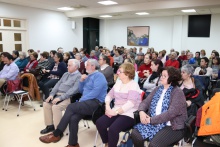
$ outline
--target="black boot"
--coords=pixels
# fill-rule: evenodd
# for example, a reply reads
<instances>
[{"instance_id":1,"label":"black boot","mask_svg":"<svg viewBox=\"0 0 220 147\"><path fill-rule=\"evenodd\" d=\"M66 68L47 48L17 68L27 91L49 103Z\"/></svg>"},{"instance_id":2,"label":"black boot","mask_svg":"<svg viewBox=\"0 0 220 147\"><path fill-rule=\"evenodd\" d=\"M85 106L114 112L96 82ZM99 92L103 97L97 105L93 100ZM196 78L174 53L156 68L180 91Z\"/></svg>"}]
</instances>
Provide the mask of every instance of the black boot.
<instances>
[{"instance_id":1,"label":"black boot","mask_svg":"<svg viewBox=\"0 0 220 147\"><path fill-rule=\"evenodd\" d=\"M46 134L55 130L54 125L50 125L48 126L44 129L39 132L42 134Z\"/></svg>"}]
</instances>

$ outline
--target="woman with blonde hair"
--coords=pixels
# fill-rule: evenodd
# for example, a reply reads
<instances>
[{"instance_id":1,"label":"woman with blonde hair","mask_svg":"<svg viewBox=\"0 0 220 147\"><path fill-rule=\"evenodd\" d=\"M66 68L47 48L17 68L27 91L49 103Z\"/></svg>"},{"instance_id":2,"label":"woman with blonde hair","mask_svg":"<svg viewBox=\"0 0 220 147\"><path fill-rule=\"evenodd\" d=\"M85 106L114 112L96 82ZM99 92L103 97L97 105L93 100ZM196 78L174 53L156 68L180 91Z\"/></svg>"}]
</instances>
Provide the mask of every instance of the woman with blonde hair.
<instances>
[{"instance_id":1,"label":"woman with blonde hair","mask_svg":"<svg viewBox=\"0 0 220 147\"><path fill-rule=\"evenodd\" d=\"M119 137L119 133L124 130L131 128L134 124L134 119L133 112L136 111L141 101L140 94L140 89L138 83L133 80L135 75L135 69L133 64L129 63L123 63L119 68L117 72L118 75L120 79L116 83L107 95L105 99L106 106L106 110L105 114L96 121L96 126L100 134L103 143L105 143L105 147L116 147L118 142ZM113 99L115 100L115 104L113 108L110 107L110 103Z\"/></svg>"}]
</instances>

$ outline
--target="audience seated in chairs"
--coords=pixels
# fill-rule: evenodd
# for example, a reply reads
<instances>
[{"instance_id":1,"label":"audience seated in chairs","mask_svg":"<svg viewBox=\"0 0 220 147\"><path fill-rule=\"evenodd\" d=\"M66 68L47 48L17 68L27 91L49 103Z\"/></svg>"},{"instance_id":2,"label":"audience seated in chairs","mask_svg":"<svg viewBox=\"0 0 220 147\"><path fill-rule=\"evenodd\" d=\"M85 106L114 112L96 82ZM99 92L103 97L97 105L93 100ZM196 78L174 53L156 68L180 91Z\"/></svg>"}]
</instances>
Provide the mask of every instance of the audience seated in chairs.
<instances>
[{"instance_id":1,"label":"audience seated in chairs","mask_svg":"<svg viewBox=\"0 0 220 147\"><path fill-rule=\"evenodd\" d=\"M192 77L192 76L194 72L194 68L190 65L186 65L182 67L181 70L182 81L179 82L179 85L180 87L183 91L185 93L187 106L188 116L191 115L196 116L196 110L204 104L205 99L203 95L203 91L202 86L199 80L195 78Z\"/></svg>"},{"instance_id":2,"label":"audience seated in chairs","mask_svg":"<svg viewBox=\"0 0 220 147\"><path fill-rule=\"evenodd\" d=\"M99 63L100 67L99 72L103 73L108 83L108 86L112 87L114 83L114 75L113 68L109 65L110 63L110 61L108 57L104 55L101 55L99 58Z\"/></svg>"},{"instance_id":3,"label":"audience seated in chairs","mask_svg":"<svg viewBox=\"0 0 220 147\"><path fill-rule=\"evenodd\" d=\"M161 72L162 72L163 64L161 60L157 59L156 60L152 60L151 63L152 74L150 74L146 81L144 83L143 88L146 89L146 95L149 95L154 89L155 88L159 85L160 85L160 81L159 83Z\"/></svg>"},{"instance_id":4,"label":"audience seated in chairs","mask_svg":"<svg viewBox=\"0 0 220 147\"><path fill-rule=\"evenodd\" d=\"M182 62L182 66L186 65L187 64L191 64L189 65L193 66L193 68L195 68L199 66L197 60L193 57L193 53L192 52L188 52L187 55L187 60L185 60Z\"/></svg>"},{"instance_id":5,"label":"audience seated in chairs","mask_svg":"<svg viewBox=\"0 0 220 147\"><path fill-rule=\"evenodd\" d=\"M42 70L44 74L48 73L49 75L48 77L44 76L40 82L38 84L40 88L43 92L45 96L45 98L48 98L49 97L49 93L50 93L49 89L55 86L55 85L59 80L62 76L67 70L66 64L63 61L63 55L60 53L56 53L54 57L55 64L52 70L42 69L44 70Z\"/></svg>"},{"instance_id":6,"label":"audience seated in chairs","mask_svg":"<svg viewBox=\"0 0 220 147\"><path fill-rule=\"evenodd\" d=\"M202 75L207 76L211 76L212 74L212 68L208 67L209 59L207 57L203 57L202 59L201 57L200 67L197 67L195 70L194 75L200 75L201 76Z\"/></svg>"},{"instance_id":7,"label":"audience seated in chairs","mask_svg":"<svg viewBox=\"0 0 220 147\"><path fill-rule=\"evenodd\" d=\"M30 73L34 74L34 75L38 81L38 83L45 74L43 73L43 69L50 70L53 68L54 64L55 63L50 63L48 59L48 54L50 53L46 52L44 52L40 54L40 59L39 59L37 67L34 69L30 69Z\"/></svg>"},{"instance_id":8,"label":"audience seated in chairs","mask_svg":"<svg viewBox=\"0 0 220 147\"><path fill-rule=\"evenodd\" d=\"M70 59L68 62L68 72L64 73L64 74L62 77L56 84L50 93L49 97L46 100L43 104L44 112L44 119L46 127L45 129L41 130L40 134L45 134L50 132L54 130L54 128L57 128L57 126L59 123L62 117L62 113L70 103L70 97L75 94L78 93L78 86L81 75L82 74L78 71L80 64L80 63L78 60L74 59Z\"/></svg>"},{"instance_id":9,"label":"audience seated in chairs","mask_svg":"<svg viewBox=\"0 0 220 147\"><path fill-rule=\"evenodd\" d=\"M120 66L117 73L120 79L121 80L118 80L114 86L107 95L105 99L106 106L106 110L105 114L96 121L96 125L102 140L106 147L116 147L119 139L119 133L130 128L134 125L134 119L133 114L137 109L141 101L140 94L140 89L138 83L133 80L135 75L135 69L133 64L129 63L125 63L121 65ZM113 99L115 100L115 104L113 108L110 107L110 103Z\"/></svg>"},{"instance_id":10,"label":"audience seated in chairs","mask_svg":"<svg viewBox=\"0 0 220 147\"><path fill-rule=\"evenodd\" d=\"M65 52L63 55L63 60L65 64L66 62L66 65L68 65L68 61L71 57L70 58L70 53L69 52Z\"/></svg>"},{"instance_id":11,"label":"audience seated in chairs","mask_svg":"<svg viewBox=\"0 0 220 147\"><path fill-rule=\"evenodd\" d=\"M97 60L93 59L87 59L86 71L89 75L82 75L79 84L79 90L81 94L82 92L82 96L79 101L80 102L73 103L68 106L65 112L65 113L57 127L57 128L54 132L39 138L42 142L46 143L57 142L61 139L66 128L69 123L70 132L69 139L69 141L67 147L79 147L78 140L78 124L81 119L85 116L88 115L92 115L92 114L100 105L100 103L103 103L107 92L107 83L106 79L103 74L97 71L99 67Z\"/></svg>"},{"instance_id":12,"label":"audience seated in chairs","mask_svg":"<svg viewBox=\"0 0 220 147\"><path fill-rule=\"evenodd\" d=\"M21 73L25 72L26 73L30 72L30 70L36 68L38 64L37 57L38 59L38 53L34 52L30 54L30 60L24 69L25 70Z\"/></svg>"},{"instance_id":13,"label":"audience seated in chairs","mask_svg":"<svg viewBox=\"0 0 220 147\"><path fill-rule=\"evenodd\" d=\"M114 66L113 64L114 69L114 73L116 74L119 67L123 62L123 57L120 55L119 50L116 49L114 53L113 60L114 58Z\"/></svg>"},{"instance_id":14,"label":"audience seated in chairs","mask_svg":"<svg viewBox=\"0 0 220 147\"><path fill-rule=\"evenodd\" d=\"M0 89L4 83L8 80L15 80L18 75L19 71L19 69L17 65L13 62L13 56L7 52L4 52L1 54L3 58L2 58L4 63L5 63L4 67L3 68L0 72Z\"/></svg>"},{"instance_id":15,"label":"audience seated in chairs","mask_svg":"<svg viewBox=\"0 0 220 147\"><path fill-rule=\"evenodd\" d=\"M187 118L187 114L185 98L183 91L178 87L178 82L181 78L181 75L179 71L173 67L167 67L163 69L160 81L162 85L154 89L146 99L142 101L138 108L140 116L141 123L137 124L134 128L132 132L132 139L135 147L144 147L144 141L149 140L150 142L149 147L166 147L180 140L184 137L184 128L185 122Z\"/></svg>"},{"instance_id":16,"label":"audience seated in chairs","mask_svg":"<svg viewBox=\"0 0 220 147\"><path fill-rule=\"evenodd\" d=\"M19 54L20 53L16 50L14 50L13 52L12 50L13 61L16 62L20 59Z\"/></svg>"},{"instance_id":17,"label":"audience seated in chairs","mask_svg":"<svg viewBox=\"0 0 220 147\"><path fill-rule=\"evenodd\" d=\"M21 52L19 55L20 59L19 57L19 61L18 59L15 63L18 67L21 72L24 68L25 68L28 63L28 59L26 57L26 53L25 52Z\"/></svg>"}]
</instances>

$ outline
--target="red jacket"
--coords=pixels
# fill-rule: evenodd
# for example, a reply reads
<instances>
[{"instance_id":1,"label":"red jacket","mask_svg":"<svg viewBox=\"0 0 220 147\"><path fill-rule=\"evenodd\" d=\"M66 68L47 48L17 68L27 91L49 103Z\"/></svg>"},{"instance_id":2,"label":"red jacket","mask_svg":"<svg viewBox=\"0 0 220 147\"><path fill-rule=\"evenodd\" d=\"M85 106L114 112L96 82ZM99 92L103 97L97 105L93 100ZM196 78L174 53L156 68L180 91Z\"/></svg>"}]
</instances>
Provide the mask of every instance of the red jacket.
<instances>
[{"instance_id":1,"label":"red jacket","mask_svg":"<svg viewBox=\"0 0 220 147\"><path fill-rule=\"evenodd\" d=\"M150 69L151 63L148 64L148 65L144 64L141 65L138 70L140 72L138 74L139 78L146 78L144 75L143 71L145 70L149 70L151 75L152 71L151 67Z\"/></svg>"},{"instance_id":2,"label":"red jacket","mask_svg":"<svg viewBox=\"0 0 220 147\"><path fill-rule=\"evenodd\" d=\"M176 68L179 68L179 61L177 60L170 60L170 59L166 61L165 66L165 67L170 66L172 66Z\"/></svg>"}]
</instances>

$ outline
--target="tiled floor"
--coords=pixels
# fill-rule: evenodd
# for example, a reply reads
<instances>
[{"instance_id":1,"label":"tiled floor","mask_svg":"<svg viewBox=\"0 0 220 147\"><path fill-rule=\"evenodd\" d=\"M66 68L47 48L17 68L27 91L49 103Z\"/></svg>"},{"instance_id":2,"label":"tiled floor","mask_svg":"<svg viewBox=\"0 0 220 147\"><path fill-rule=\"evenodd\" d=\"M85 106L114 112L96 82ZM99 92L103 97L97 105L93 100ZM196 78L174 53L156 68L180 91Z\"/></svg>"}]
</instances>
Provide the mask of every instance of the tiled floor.
<instances>
[{"instance_id":1,"label":"tiled floor","mask_svg":"<svg viewBox=\"0 0 220 147\"><path fill-rule=\"evenodd\" d=\"M43 110L40 106L39 108L40 103L38 102L34 102L36 110L35 112L29 104L29 102L25 102L25 105L21 107L20 115L21 116L17 117L18 103L14 101L10 102L9 106L8 111L6 111L0 110L0 147L63 147L67 145L68 143L68 136L64 136L58 143L45 144L39 141L40 133L39 133L41 129L45 128L44 124L43 115ZM81 147L93 147L96 132L96 128L93 123L89 120L90 129L84 127L82 120L79 125L79 131L78 133L79 143ZM101 147L101 140L98 136L97 147ZM4 99L0 98L0 105L2 108L3 104L3 100Z\"/></svg>"}]
</instances>

